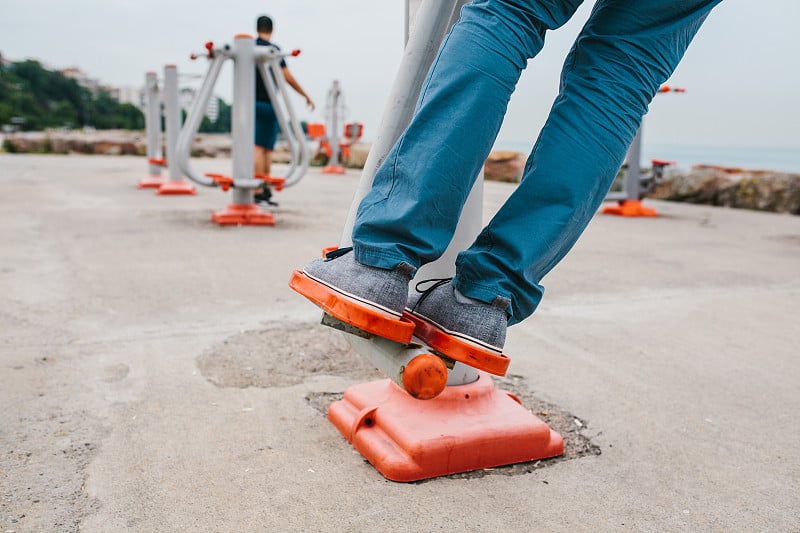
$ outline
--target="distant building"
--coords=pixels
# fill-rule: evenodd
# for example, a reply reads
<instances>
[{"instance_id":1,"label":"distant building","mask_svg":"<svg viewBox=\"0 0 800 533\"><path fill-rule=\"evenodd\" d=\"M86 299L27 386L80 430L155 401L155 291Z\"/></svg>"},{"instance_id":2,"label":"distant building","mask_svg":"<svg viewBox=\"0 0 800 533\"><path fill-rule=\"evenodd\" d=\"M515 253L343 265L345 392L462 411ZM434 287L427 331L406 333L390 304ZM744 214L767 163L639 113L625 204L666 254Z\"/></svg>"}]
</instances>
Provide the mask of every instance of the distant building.
<instances>
[{"instance_id":1,"label":"distant building","mask_svg":"<svg viewBox=\"0 0 800 533\"><path fill-rule=\"evenodd\" d=\"M77 67L70 67L61 70L61 74L68 78L73 79L80 85L88 89L93 93L96 93L99 89L103 88L98 80L91 78Z\"/></svg>"},{"instance_id":2,"label":"distant building","mask_svg":"<svg viewBox=\"0 0 800 533\"><path fill-rule=\"evenodd\" d=\"M141 88L126 86L128 87L122 87L116 88L112 94L120 103L134 105L142 109L144 100L143 91Z\"/></svg>"}]
</instances>

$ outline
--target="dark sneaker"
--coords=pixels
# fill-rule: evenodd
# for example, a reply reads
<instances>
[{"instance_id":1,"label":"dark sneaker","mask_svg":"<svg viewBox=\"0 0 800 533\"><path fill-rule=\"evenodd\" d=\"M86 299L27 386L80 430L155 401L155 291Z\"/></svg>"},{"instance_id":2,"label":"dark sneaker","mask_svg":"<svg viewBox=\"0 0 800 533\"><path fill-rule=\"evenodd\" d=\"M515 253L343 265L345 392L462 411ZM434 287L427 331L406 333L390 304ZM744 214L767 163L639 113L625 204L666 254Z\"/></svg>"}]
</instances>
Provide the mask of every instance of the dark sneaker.
<instances>
[{"instance_id":1,"label":"dark sneaker","mask_svg":"<svg viewBox=\"0 0 800 533\"><path fill-rule=\"evenodd\" d=\"M428 323L439 331L433 337L442 337L440 333L472 346L481 351L501 355L505 341L508 318L506 312L510 304L510 300L499 296L490 304L457 295L450 279L423 281L417 284L416 291L410 294L406 310L409 314ZM456 360L462 360L446 352L446 343L442 347L431 346ZM433 283L427 289L422 289L425 283ZM417 327L416 335L420 334L424 328ZM422 338L430 345L432 338ZM467 364L477 365L466 361L461 361Z\"/></svg>"},{"instance_id":2,"label":"dark sneaker","mask_svg":"<svg viewBox=\"0 0 800 533\"><path fill-rule=\"evenodd\" d=\"M256 205L277 207L279 204L271 200L272 194L268 188L263 191L259 191L255 193L254 198Z\"/></svg>"},{"instance_id":3,"label":"dark sneaker","mask_svg":"<svg viewBox=\"0 0 800 533\"><path fill-rule=\"evenodd\" d=\"M343 248L331 252L323 259L318 259L308 264L303 270L304 274L360 307L365 307L377 312L387 318L399 320L406 305L408 294L408 287L415 270L410 264L404 262L392 270L377 268L360 264L355 259L351 248Z\"/></svg>"}]
</instances>

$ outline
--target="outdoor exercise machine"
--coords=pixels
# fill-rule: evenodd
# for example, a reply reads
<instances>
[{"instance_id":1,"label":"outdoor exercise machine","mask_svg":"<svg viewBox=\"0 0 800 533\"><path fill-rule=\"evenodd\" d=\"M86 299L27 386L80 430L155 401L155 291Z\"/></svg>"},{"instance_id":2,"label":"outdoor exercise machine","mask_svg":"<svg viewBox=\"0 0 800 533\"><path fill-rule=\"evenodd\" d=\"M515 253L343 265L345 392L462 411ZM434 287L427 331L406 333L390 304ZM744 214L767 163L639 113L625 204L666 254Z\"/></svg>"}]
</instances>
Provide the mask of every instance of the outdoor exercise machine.
<instances>
[{"instance_id":1,"label":"outdoor exercise machine","mask_svg":"<svg viewBox=\"0 0 800 533\"><path fill-rule=\"evenodd\" d=\"M401 343L357 330L333 317L338 302L324 299L317 304L326 311L322 323L359 335L346 335L353 348L390 378L356 385L345 390L343 398L329 406L328 418L355 448L388 479L405 482L556 456L563 453L563 439L523 406L514 395L496 389L490 374L503 376L510 361L504 356L487 357L480 354L468 365L440 355L415 337L408 343ZM380 128L368 156L342 235L340 247L349 246L358 205L370 189L378 167L410 121L425 76L446 33L455 21L465 0L410 2L406 0L406 49L388 100ZM456 254L472 243L482 227L482 175L479 175L465 205L451 244L440 259L419 269L416 280L453 277ZM302 273L296 272L289 284L300 293L308 290ZM409 321L404 327L414 330L418 326ZM408 31L412 19L414 28Z\"/></svg>"},{"instance_id":2,"label":"outdoor exercise machine","mask_svg":"<svg viewBox=\"0 0 800 533\"><path fill-rule=\"evenodd\" d=\"M344 174L345 170L341 163L350 157L350 146L358 141L363 134L363 124L356 122L344 124L342 138L338 134L339 128L345 116L344 98L339 81L335 80L328 92L325 111L326 115L326 123L313 123L307 125L308 138L319 141L319 152L323 153L327 159L327 163L321 172L327 174Z\"/></svg>"},{"instance_id":3,"label":"outdoor exercise machine","mask_svg":"<svg viewBox=\"0 0 800 533\"><path fill-rule=\"evenodd\" d=\"M642 133L644 123L642 122L628 151L623 179L623 190L618 192L609 192L604 200L611 201L617 201L617 205L604 207L601 213L630 217L657 217L657 210L642 205L642 198L661 180L665 168L675 162L656 159L651 160L651 169L647 172L642 172L640 161L641 161ZM674 88L664 83L659 89L659 93L675 92L680 93L686 92L684 88Z\"/></svg>"},{"instance_id":4,"label":"outdoor exercise machine","mask_svg":"<svg viewBox=\"0 0 800 533\"><path fill-rule=\"evenodd\" d=\"M215 46L212 42L205 43L205 56L210 60L207 72L177 140L176 161L184 173L193 181L203 186L218 187L225 191L232 190L232 202L226 209L212 213L211 220L221 225L275 225L272 213L262 211L254 201L254 190L264 183L278 191L297 183L306 172L310 157L304 134L290 101L286 83L280 64L282 57L299 55L300 50L284 53L271 46L257 46L252 35L237 34L232 45ZM231 133L232 137L232 176L210 173L201 175L194 171L190 164L191 143L198 130L224 63L227 59L233 61L233 93ZM271 100L279 124L290 150L290 165L285 175L280 177L254 173L255 89L256 69L263 80ZM200 56L192 54L192 60Z\"/></svg>"},{"instance_id":5,"label":"outdoor exercise machine","mask_svg":"<svg viewBox=\"0 0 800 533\"><path fill-rule=\"evenodd\" d=\"M148 165L148 176L138 182L138 188L159 188L166 180L162 175L162 169L165 165L165 160L163 156L161 125L161 99L157 73L153 71L147 71L145 77L145 116L146 138L146 154Z\"/></svg>"}]
</instances>

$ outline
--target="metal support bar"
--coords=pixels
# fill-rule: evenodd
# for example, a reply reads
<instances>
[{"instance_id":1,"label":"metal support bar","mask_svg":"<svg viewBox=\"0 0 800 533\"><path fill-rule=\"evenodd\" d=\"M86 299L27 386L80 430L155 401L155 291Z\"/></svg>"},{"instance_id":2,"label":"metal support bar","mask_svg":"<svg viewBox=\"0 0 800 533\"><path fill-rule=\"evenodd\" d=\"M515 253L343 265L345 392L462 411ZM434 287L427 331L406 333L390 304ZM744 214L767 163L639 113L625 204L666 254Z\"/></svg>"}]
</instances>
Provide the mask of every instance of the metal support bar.
<instances>
[{"instance_id":1,"label":"metal support bar","mask_svg":"<svg viewBox=\"0 0 800 533\"><path fill-rule=\"evenodd\" d=\"M339 132L339 122L342 92L339 81L335 79L327 96L327 112L328 138L331 149L331 156L328 165L340 165Z\"/></svg>"},{"instance_id":2,"label":"metal support bar","mask_svg":"<svg viewBox=\"0 0 800 533\"><path fill-rule=\"evenodd\" d=\"M407 20L414 20L414 27L410 32L398 73L395 79L379 130L368 157L345 224L341 240L341 246L350 246L352 242L352 231L359 204L369 191L378 168L411 120L424 80L445 35L455 22L465 1L423 0L415 16L408 15ZM417 275L417 279L450 277L454 274L455 256L472 243L482 227L482 173L478 177L465 205L454 236L445 254L436 261L421 268ZM348 335L348 339L355 350L369 359L389 377L396 375L397 369L410 359L409 350L390 342L385 343L374 338L369 340ZM470 383L478 379L478 370L457 362L448 373L448 386ZM407 11L412 7L407 2Z\"/></svg>"},{"instance_id":3,"label":"metal support bar","mask_svg":"<svg viewBox=\"0 0 800 533\"><path fill-rule=\"evenodd\" d=\"M167 142L166 146L167 158L167 168L169 180L173 181L177 181L181 179L181 173L176 152L178 136L181 128L181 112L179 102L177 67L174 65L166 65L164 68L164 92L165 114L165 126Z\"/></svg>"},{"instance_id":4,"label":"metal support bar","mask_svg":"<svg viewBox=\"0 0 800 533\"><path fill-rule=\"evenodd\" d=\"M146 72L145 83L146 109L145 117L147 146L147 157L149 161L155 160L159 160L163 158L162 138L161 129L161 102L159 96L158 77L157 73L153 71ZM161 165L149 162L149 172L150 176L156 177L161 175Z\"/></svg>"},{"instance_id":5,"label":"metal support bar","mask_svg":"<svg viewBox=\"0 0 800 533\"><path fill-rule=\"evenodd\" d=\"M282 57L287 55L279 52L276 48L257 46L256 51L256 56L259 67L259 71L273 105L279 125L285 137L290 150L291 158L290 167L285 176L285 187L291 186L298 182L307 171L310 161L310 150L306 142L304 133L290 100L286 82L282 72L280 64Z\"/></svg>"},{"instance_id":6,"label":"metal support bar","mask_svg":"<svg viewBox=\"0 0 800 533\"><path fill-rule=\"evenodd\" d=\"M642 128L643 122L639 128L629 149L627 156L627 167L624 179L625 200L641 200L641 166Z\"/></svg>"},{"instance_id":7,"label":"metal support bar","mask_svg":"<svg viewBox=\"0 0 800 533\"><path fill-rule=\"evenodd\" d=\"M217 186L214 181L195 172L190 165L191 148L193 139L201 124L215 85L226 57L220 54L212 58L200 89L192 106L187 115L186 120L177 141L176 154L179 166L186 176L198 184L206 186Z\"/></svg>"}]
</instances>

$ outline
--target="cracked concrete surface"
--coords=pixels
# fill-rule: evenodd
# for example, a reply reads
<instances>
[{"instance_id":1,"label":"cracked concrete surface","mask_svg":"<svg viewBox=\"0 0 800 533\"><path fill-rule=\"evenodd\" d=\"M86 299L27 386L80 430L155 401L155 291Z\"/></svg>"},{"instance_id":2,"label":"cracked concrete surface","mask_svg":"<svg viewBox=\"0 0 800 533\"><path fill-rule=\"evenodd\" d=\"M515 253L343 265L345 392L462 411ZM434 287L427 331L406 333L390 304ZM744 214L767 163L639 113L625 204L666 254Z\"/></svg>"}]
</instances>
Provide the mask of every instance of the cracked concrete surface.
<instances>
[{"instance_id":1,"label":"cracked concrete surface","mask_svg":"<svg viewBox=\"0 0 800 533\"><path fill-rule=\"evenodd\" d=\"M201 189L195 197L160 197L134 186L147 170L143 157L0 155L0 532L59 531L791 531L800 530L800 427L795 417L800 408L797 316L800 308L800 217L654 202L662 217L646 220L597 216L569 256L543 281L548 291L537 315L509 331L510 376L499 385L516 392L533 411L573 412L587 441L601 451L512 475L452 476L409 485L389 482L362 459L321 415L322 407L348 386L377 375L328 330L316 325L320 313L286 287L291 271L337 242L359 175L329 176L313 170L299 185L279 193L275 228L218 228L208 221L211 210L224 207L231 198L217 190ZM486 183L484 215L488 218L513 188L510 184ZM198 160L202 172L228 172L230 160Z\"/></svg>"}]
</instances>

